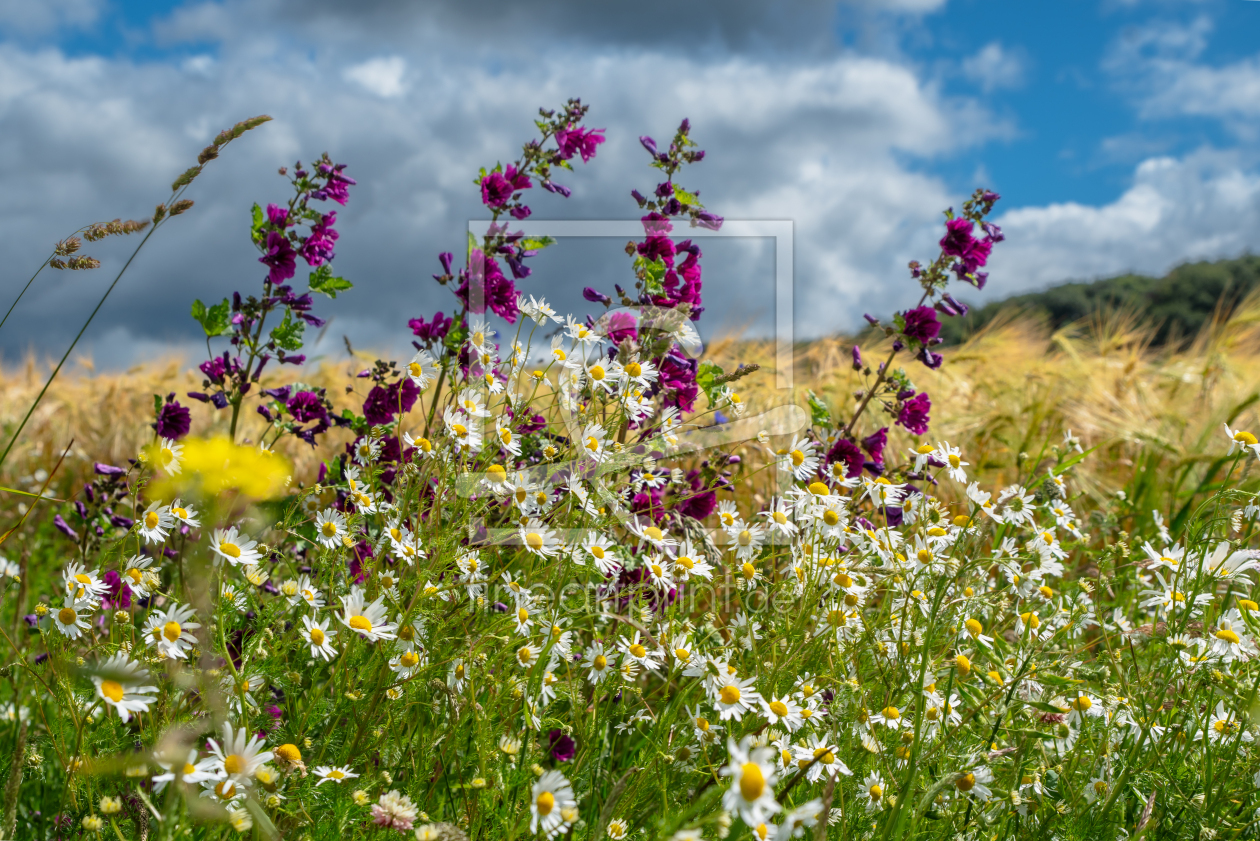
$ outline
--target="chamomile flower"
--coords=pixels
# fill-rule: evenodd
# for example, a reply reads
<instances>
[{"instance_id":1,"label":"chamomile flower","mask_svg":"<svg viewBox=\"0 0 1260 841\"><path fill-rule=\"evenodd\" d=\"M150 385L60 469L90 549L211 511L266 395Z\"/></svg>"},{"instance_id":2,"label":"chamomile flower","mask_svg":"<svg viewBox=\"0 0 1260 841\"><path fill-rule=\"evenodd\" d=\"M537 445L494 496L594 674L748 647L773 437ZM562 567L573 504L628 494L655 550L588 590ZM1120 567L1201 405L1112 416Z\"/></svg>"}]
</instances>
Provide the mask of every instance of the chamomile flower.
<instances>
[{"instance_id":1,"label":"chamomile flower","mask_svg":"<svg viewBox=\"0 0 1260 841\"><path fill-rule=\"evenodd\" d=\"M76 601L68 597L63 600L63 605L60 609L51 612L54 627L62 634L70 639L76 639L91 629L86 620L91 616L93 608L90 602L84 601Z\"/></svg>"},{"instance_id":2,"label":"chamomile flower","mask_svg":"<svg viewBox=\"0 0 1260 841\"><path fill-rule=\"evenodd\" d=\"M778 775L775 759L776 750L769 747L753 747L752 738L747 736L739 744L728 738L729 763L721 771L721 776L731 777L731 786L723 796L723 808L728 812L739 815L746 825L754 828L764 823L782 808L775 799L773 787Z\"/></svg>"},{"instance_id":3,"label":"chamomile flower","mask_svg":"<svg viewBox=\"0 0 1260 841\"><path fill-rule=\"evenodd\" d=\"M168 475L178 475L181 471L181 464L183 445L171 439L161 438L156 442L148 447L145 454L145 460L157 467L163 469Z\"/></svg>"},{"instance_id":4,"label":"chamomile flower","mask_svg":"<svg viewBox=\"0 0 1260 841\"><path fill-rule=\"evenodd\" d=\"M885 801L884 780L878 771L871 771L862 782L863 795L866 800L865 808L868 813L878 812L883 806Z\"/></svg>"},{"instance_id":5,"label":"chamomile flower","mask_svg":"<svg viewBox=\"0 0 1260 841\"><path fill-rule=\"evenodd\" d=\"M154 701L153 695L157 693L157 686L147 683L150 679L148 671L132 661L124 654L118 653L100 662L92 669L91 678L96 687L97 694L106 705L115 708L123 722L128 722L132 713L146 712Z\"/></svg>"},{"instance_id":6,"label":"chamomile flower","mask_svg":"<svg viewBox=\"0 0 1260 841\"><path fill-rule=\"evenodd\" d=\"M88 602L94 607L100 604L101 596L109 589L96 571L88 571L82 564L74 563L69 566L63 574L63 592L70 600Z\"/></svg>"},{"instance_id":7,"label":"chamomile flower","mask_svg":"<svg viewBox=\"0 0 1260 841\"><path fill-rule=\"evenodd\" d=\"M782 725L791 734L803 726L804 722L800 715L801 707L789 694L781 697L762 702L764 715L772 727Z\"/></svg>"},{"instance_id":8,"label":"chamomile flower","mask_svg":"<svg viewBox=\"0 0 1260 841\"><path fill-rule=\"evenodd\" d=\"M807 480L818 472L819 460L815 452L815 443L805 438L794 438L789 446L784 450L780 452L779 466L782 471L790 473L798 480Z\"/></svg>"},{"instance_id":9,"label":"chamomile flower","mask_svg":"<svg viewBox=\"0 0 1260 841\"><path fill-rule=\"evenodd\" d=\"M520 539L526 550L541 557L550 558L557 554L561 547L561 543L553 530L548 528L539 519L531 519L519 527L519 534Z\"/></svg>"},{"instance_id":10,"label":"chamomile flower","mask_svg":"<svg viewBox=\"0 0 1260 841\"><path fill-rule=\"evenodd\" d=\"M143 537L146 543L163 543L174 525L174 519L169 508L157 501L153 501L138 520L136 525L138 533Z\"/></svg>"},{"instance_id":11,"label":"chamomile flower","mask_svg":"<svg viewBox=\"0 0 1260 841\"><path fill-rule=\"evenodd\" d=\"M954 786L961 793L984 802L990 799L994 793L987 785L993 781L993 773L987 766L978 765L960 773L954 778Z\"/></svg>"},{"instance_id":12,"label":"chamomile flower","mask_svg":"<svg viewBox=\"0 0 1260 841\"><path fill-rule=\"evenodd\" d=\"M584 565L589 558L602 575L610 575L620 568L616 546L609 538L598 532L589 532L579 545L574 547L569 556L577 565Z\"/></svg>"},{"instance_id":13,"label":"chamomile flower","mask_svg":"<svg viewBox=\"0 0 1260 841\"><path fill-rule=\"evenodd\" d=\"M1260 446L1255 435L1248 431L1242 430L1231 430L1228 424L1224 424L1224 431L1230 443L1227 455L1232 455L1236 452L1249 450L1260 458Z\"/></svg>"},{"instance_id":14,"label":"chamomile flower","mask_svg":"<svg viewBox=\"0 0 1260 841\"><path fill-rule=\"evenodd\" d=\"M407 373L413 384L422 391L428 387L437 372L436 364L432 356L425 350L419 350L407 365Z\"/></svg>"},{"instance_id":15,"label":"chamomile flower","mask_svg":"<svg viewBox=\"0 0 1260 841\"><path fill-rule=\"evenodd\" d=\"M316 536L319 543L329 549L334 549L340 547L342 538L348 534L347 524L344 515L335 509L328 508L320 512L316 520Z\"/></svg>"},{"instance_id":16,"label":"chamomile flower","mask_svg":"<svg viewBox=\"0 0 1260 841\"><path fill-rule=\"evenodd\" d=\"M197 643L197 639L188 630L201 628L199 623L191 621L196 615L191 607L185 607L173 602L162 611L151 613L144 628L144 637L147 643L155 647L162 657L174 659L184 659L189 649Z\"/></svg>"},{"instance_id":17,"label":"chamomile flower","mask_svg":"<svg viewBox=\"0 0 1260 841\"><path fill-rule=\"evenodd\" d=\"M344 612L338 618L344 625L372 642L395 637L395 626L389 622L387 613L383 604L384 598L380 597L368 604L361 586L354 585L348 595L341 597Z\"/></svg>"},{"instance_id":18,"label":"chamomile flower","mask_svg":"<svg viewBox=\"0 0 1260 841\"><path fill-rule=\"evenodd\" d=\"M211 544L211 550L216 554L230 563L243 566L257 564L262 557L256 549L257 543L240 534L234 526L226 530L216 529L213 533Z\"/></svg>"},{"instance_id":19,"label":"chamomile flower","mask_svg":"<svg viewBox=\"0 0 1260 841\"><path fill-rule=\"evenodd\" d=\"M330 645L336 634L335 630L330 633L329 626L332 618L326 618L322 622L314 621L307 615L302 615L303 628L298 632L304 641L309 644L311 656L330 661L336 656L337 650Z\"/></svg>"},{"instance_id":20,"label":"chamomile flower","mask_svg":"<svg viewBox=\"0 0 1260 841\"><path fill-rule=\"evenodd\" d=\"M166 757L159 755L155 760L164 773L151 778L155 792L161 793L168 783L177 780L192 785L198 785L206 781L217 781L223 777L217 769L218 760L212 756L199 759L197 749L189 749L185 755L178 753Z\"/></svg>"},{"instance_id":21,"label":"chamomile flower","mask_svg":"<svg viewBox=\"0 0 1260 841\"><path fill-rule=\"evenodd\" d=\"M754 685L752 679L741 679L737 676L720 669L719 675L709 680L707 686L710 701L718 712L720 720L725 721L729 719L741 720L743 715L760 705L761 697Z\"/></svg>"},{"instance_id":22,"label":"chamomile flower","mask_svg":"<svg viewBox=\"0 0 1260 841\"><path fill-rule=\"evenodd\" d=\"M353 772L350 766L347 765L343 766L318 766L313 769L313 773L319 779L316 783L316 787L330 781L339 784L346 780L358 777L357 773Z\"/></svg>"},{"instance_id":23,"label":"chamomile flower","mask_svg":"<svg viewBox=\"0 0 1260 841\"><path fill-rule=\"evenodd\" d=\"M216 761L214 766L217 771L232 780L248 784L257 770L273 758L272 750L264 750L263 740L257 736L251 736L247 728L234 729L230 723L225 722L222 726L220 740L209 739L210 751Z\"/></svg>"},{"instance_id":24,"label":"chamomile flower","mask_svg":"<svg viewBox=\"0 0 1260 841\"><path fill-rule=\"evenodd\" d=\"M540 833L549 839L561 832L572 822L565 815L576 817L577 802L570 782L559 771L550 770L540 776L531 789L531 814L530 829L531 833Z\"/></svg>"}]
</instances>

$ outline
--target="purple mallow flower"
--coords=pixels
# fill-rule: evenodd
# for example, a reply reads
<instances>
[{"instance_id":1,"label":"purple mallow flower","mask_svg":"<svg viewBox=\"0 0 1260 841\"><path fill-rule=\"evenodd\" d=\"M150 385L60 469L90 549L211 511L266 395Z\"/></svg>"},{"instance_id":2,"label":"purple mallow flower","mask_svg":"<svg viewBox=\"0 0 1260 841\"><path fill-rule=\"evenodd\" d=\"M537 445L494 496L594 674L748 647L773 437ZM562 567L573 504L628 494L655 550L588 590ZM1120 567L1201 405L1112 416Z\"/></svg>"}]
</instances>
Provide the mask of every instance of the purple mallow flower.
<instances>
[{"instance_id":1,"label":"purple mallow flower","mask_svg":"<svg viewBox=\"0 0 1260 841\"><path fill-rule=\"evenodd\" d=\"M927 433L929 427L931 403L927 393L920 393L905 401L898 415L896 423L915 435L922 435Z\"/></svg>"},{"instance_id":2,"label":"purple mallow flower","mask_svg":"<svg viewBox=\"0 0 1260 841\"><path fill-rule=\"evenodd\" d=\"M925 346L938 336L941 326L934 307L922 306L908 311L904 314L905 328L903 332L906 338L911 339Z\"/></svg>"},{"instance_id":3,"label":"purple mallow flower","mask_svg":"<svg viewBox=\"0 0 1260 841\"><path fill-rule=\"evenodd\" d=\"M576 756L576 745L572 738L558 729L549 731L549 751L552 758L559 762L569 762Z\"/></svg>"},{"instance_id":4,"label":"purple mallow flower","mask_svg":"<svg viewBox=\"0 0 1260 841\"><path fill-rule=\"evenodd\" d=\"M511 198L515 192L530 188L531 184L528 175L518 171L514 165L509 165L504 172L490 172L481 180L482 198L484 204L492 208L502 208Z\"/></svg>"},{"instance_id":5,"label":"purple mallow flower","mask_svg":"<svg viewBox=\"0 0 1260 841\"><path fill-rule=\"evenodd\" d=\"M572 157L576 153L580 155L584 163L595 157L597 146L605 142L604 129L588 129L579 127L575 129L562 129L556 133L556 139L562 158L566 160Z\"/></svg>"},{"instance_id":6,"label":"purple mallow flower","mask_svg":"<svg viewBox=\"0 0 1260 841\"><path fill-rule=\"evenodd\" d=\"M164 404L158 414L157 420L151 425L160 437L176 440L188 434L191 424L191 416L189 410L176 401L171 400Z\"/></svg>"},{"instance_id":7,"label":"purple mallow flower","mask_svg":"<svg viewBox=\"0 0 1260 841\"><path fill-rule=\"evenodd\" d=\"M266 245L267 253L258 260L271 268L267 279L274 285L280 284L294 277L296 269L296 253L285 235L276 231L270 231L267 235Z\"/></svg>"}]
</instances>

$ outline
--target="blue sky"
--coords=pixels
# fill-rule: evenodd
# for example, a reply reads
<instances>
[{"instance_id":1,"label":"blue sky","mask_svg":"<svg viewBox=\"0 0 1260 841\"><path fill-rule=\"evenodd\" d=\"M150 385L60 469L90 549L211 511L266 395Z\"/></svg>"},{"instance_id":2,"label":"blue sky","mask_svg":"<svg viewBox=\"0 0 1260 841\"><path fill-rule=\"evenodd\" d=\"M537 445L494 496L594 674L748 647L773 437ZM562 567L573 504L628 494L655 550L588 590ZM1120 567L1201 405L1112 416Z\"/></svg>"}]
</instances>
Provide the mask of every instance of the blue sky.
<instances>
[{"instance_id":1,"label":"blue sky","mask_svg":"<svg viewBox=\"0 0 1260 841\"><path fill-rule=\"evenodd\" d=\"M998 217L1009 235L993 258L990 287L974 303L1059 282L1135 270L1157 274L1184 260L1234 256L1252 248L1260 222L1260 25L1260 3L1249 0L1126 0L996 3L977 0L805 0L775 4L730 0L715 17L713 4L646 0L630 5L551 0L539 3L294 0L51 0L38 4L0 0L0 165L9 199L0 210L14 252L1 284L14 291L66 230L97 219L143 215L216 130L257 112L277 119L216 163L196 186L197 209L146 252L107 305L87 342L98 362L114 366L193 343L187 302L255 285L256 259L240 229L249 205L282 197L276 166L327 150L361 181L339 223L338 268L360 286L331 306L339 331L363 345L406 346L405 318L450 307L441 290L425 282L439 250L456 250L468 218L480 215L471 178L478 166L509 159L527 134L534 109L579 94L610 138L595 162L571 176L574 199L537 201L538 218L632 218L628 190L654 184L634 137L666 134L686 115L710 157L682 182L702 189L711 208L732 218L792 219L796 225L797 329L803 336L853 328L864 310L888 312L913 294L903 268L911 258L931 259L942 210L983 185L1004 194ZM715 243L705 256L708 332L768 330L771 258L764 242ZM124 252L106 242L96 276L52 276L24 302L22 316L0 339L5 355L63 344ZM586 242L549 252L526 291L546 294L560 309L578 309L581 285L610 286L627 275L615 244Z\"/></svg>"}]
</instances>

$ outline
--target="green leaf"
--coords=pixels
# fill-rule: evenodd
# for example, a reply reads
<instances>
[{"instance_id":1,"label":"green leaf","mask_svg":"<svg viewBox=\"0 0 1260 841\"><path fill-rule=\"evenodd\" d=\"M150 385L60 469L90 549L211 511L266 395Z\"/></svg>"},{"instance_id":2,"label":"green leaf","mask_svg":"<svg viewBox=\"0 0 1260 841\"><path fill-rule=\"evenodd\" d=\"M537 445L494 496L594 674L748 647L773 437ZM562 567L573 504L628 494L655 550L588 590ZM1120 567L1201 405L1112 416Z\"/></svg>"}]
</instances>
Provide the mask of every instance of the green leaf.
<instances>
[{"instance_id":1,"label":"green leaf","mask_svg":"<svg viewBox=\"0 0 1260 841\"><path fill-rule=\"evenodd\" d=\"M523 250L541 250L555 243L557 239L547 236L532 238L524 238L517 243Z\"/></svg>"},{"instance_id":2,"label":"green leaf","mask_svg":"<svg viewBox=\"0 0 1260 841\"><path fill-rule=\"evenodd\" d=\"M811 389L808 393L808 399L811 415L811 422L813 426L824 428L830 427L832 422L830 412L828 408Z\"/></svg>"},{"instance_id":3,"label":"green leaf","mask_svg":"<svg viewBox=\"0 0 1260 841\"><path fill-rule=\"evenodd\" d=\"M305 324L302 320L293 318L291 311L286 311L284 321L270 331L270 337L277 347L287 351L296 351L301 349L303 344L302 338Z\"/></svg>"},{"instance_id":4,"label":"green leaf","mask_svg":"<svg viewBox=\"0 0 1260 841\"><path fill-rule=\"evenodd\" d=\"M263 237L261 230L266 220L266 218L261 207L256 203L252 205L251 226L251 236L253 240L260 241Z\"/></svg>"},{"instance_id":5,"label":"green leaf","mask_svg":"<svg viewBox=\"0 0 1260 841\"><path fill-rule=\"evenodd\" d=\"M676 186L674 188L674 195L682 204L697 207L703 207L702 203L700 203L696 195Z\"/></svg>"},{"instance_id":6,"label":"green leaf","mask_svg":"<svg viewBox=\"0 0 1260 841\"><path fill-rule=\"evenodd\" d=\"M323 293L335 299L338 293L353 288L353 284L343 278L333 275L330 266L325 263L310 274L309 281L310 291Z\"/></svg>"},{"instance_id":7,"label":"green leaf","mask_svg":"<svg viewBox=\"0 0 1260 841\"><path fill-rule=\"evenodd\" d=\"M230 332L230 303L225 297L221 303L208 307L198 299L194 300L191 309L191 316L200 323L207 337L219 336Z\"/></svg>"},{"instance_id":8,"label":"green leaf","mask_svg":"<svg viewBox=\"0 0 1260 841\"><path fill-rule=\"evenodd\" d=\"M696 377L697 384L703 389L711 404L716 404L720 398L721 386L715 381L724 375L724 371L718 364L708 361L700 362Z\"/></svg>"},{"instance_id":9,"label":"green leaf","mask_svg":"<svg viewBox=\"0 0 1260 841\"><path fill-rule=\"evenodd\" d=\"M661 294L663 290L663 279L667 270L667 266L662 259L649 260L642 256L637 256L634 262L636 274L641 270L644 274L644 289L650 294Z\"/></svg>"}]
</instances>

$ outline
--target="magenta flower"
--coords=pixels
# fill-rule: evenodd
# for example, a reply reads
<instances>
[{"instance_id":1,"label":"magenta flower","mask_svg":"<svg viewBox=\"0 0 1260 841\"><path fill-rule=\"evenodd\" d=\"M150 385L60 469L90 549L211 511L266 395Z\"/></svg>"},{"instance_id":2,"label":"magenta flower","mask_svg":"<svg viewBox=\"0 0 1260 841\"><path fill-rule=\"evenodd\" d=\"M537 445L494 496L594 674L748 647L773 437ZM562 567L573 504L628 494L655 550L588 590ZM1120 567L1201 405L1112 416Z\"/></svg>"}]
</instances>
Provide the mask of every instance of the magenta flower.
<instances>
[{"instance_id":1,"label":"magenta flower","mask_svg":"<svg viewBox=\"0 0 1260 841\"><path fill-rule=\"evenodd\" d=\"M871 460L877 464L883 464L883 453L887 443L887 426L861 440L862 448L871 456Z\"/></svg>"},{"instance_id":2,"label":"magenta flower","mask_svg":"<svg viewBox=\"0 0 1260 841\"><path fill-rule=\"evenodd\" d=\"M487 307L510 323L514 323L518 314L516 289L512 280L504 276L497 262L493 258L489 258L479 249L473 249L469 256L469 266L467 272L463 273L463 281L456 294L474 314L484 313Z\"/></svg>"},{"instance_id":3,"label":"magenta flower","mask_svg":"<svg viewBox=\"0 0 1260 841\"><path fill-rule=\"evenodd\" d=\"M334 245L339 236L338 232L332 228L336 220L336 211L321 216L320 221L313 228L298 252L310 266L317 267L334 258Z\"/></svg>"},{"instance_id":4,"label":"magenta flower","mask_svg":"<svg viewBox=\"0 0 1260 841\"><path fill-rule=\"evenodd\" d=\"M827 453L826 459L828 464L841 463L845 464L845 477L852 478L860 475L865 461L862 451L854 442L846 438L839 438Z\"/></svg>"},{"instance_id":5,"label":"magenta flower","mask_svg":"<svg viewBox=\"0 0 1260 841\"><path fill-rule=\"evenodd\" d=\"M931 403L927 393L919 393L918 395L905 401L898 415L896 423L915 435L922 435L927 433L929 426Z\"/></svg>"},{"instance_id":6,"label":"magenta flower","mask_svg":"<svg viewBox=\"0 0 1260 841\"><path fill-rule=\"evenodd\" d=\"M292 417L299 423L304 423L314 420L324 420L327 416L327 411L317 395L309 391L299 391L288 400L286 407Z\"/></svg>"},{"instance_id":7,"label":"magenta flower","mask_svg":"<svg viewBox=\"0 0 1260 841\"><path fill-rule=\"evenodd\" d=\"M483 178L481 184L483 203L492 208L501 208L509 201L514 192L530 188L531 184L528 175L522 172L518 172L514 165L509 165L504 172L491 172Z\"/></svg>"},{"instance_id":8,"label":"magenta flower","mask_svg":"<svg viewBox=\"0 0 1260 841\"><path fill-rule=\"evenodd\" d=\"M933 307L924 306L909 310L904 314L905 326L903 333L907 338L915 341L925 346L939 335L941 327L936 311Z\"/></svg>"},{"instance_id":9,"label":"magenta flower","mask_svg":"<svg viewBox=\"0 0 1260 841\"><path fill-rule=\"evenodd\" d=\"M597 147L607 139L603 136L605 129L587 129L579 127L575 129L563 129L557 132L556 140L560 150L561 157L566 160L572 157L574 153L579 153L584 163L588 161L595 156Z\"/></svg>"},{"instance_id":10,"label":"magenta flower","mask_svg":"<svg viewBox=\"0 0 1260 841\"><path fill-rule=\"evenodd\" d=\"M559 762L569 762L576 756L576 745L572 738L558 729L554 729L549 732L549 751L552 758Z\"/></svg>"},{"instance_id":11,"label":"magenta flower","mask_svg":"<svg viewBox=\"0 0 1260 841\"><path fill-rule=\"evenodd\" d=\"M288 209L280 207L274 204L268 204L266 214L270 223L274 226L281 229L287 227L288 223Z\"/></svg>"},{"instance_id":12,"label":"magenta flower","mask_svg":"<svg viewBox=\"0 0 1260 841\"><path fill-rule=\"evenodd\" d=\"M158 414L157 420L152 426L160 437L176 440L185 436L190 430L191 420L190 411L179 403L173 400L164 404Z\"/></svg>"},{"instance_id":13,"label":"magenta flower","mask_svg":"<svg viewBox=\"0 0 1260 841\"><path fill-rule=\"evenodd\" d=\"M258 260L270 267L268 279L275 286L294 277L296 268L296 254L288 240L283 234L276 231L269 231L267 237L267 253Z\"/></svg>"}]
</instances>

